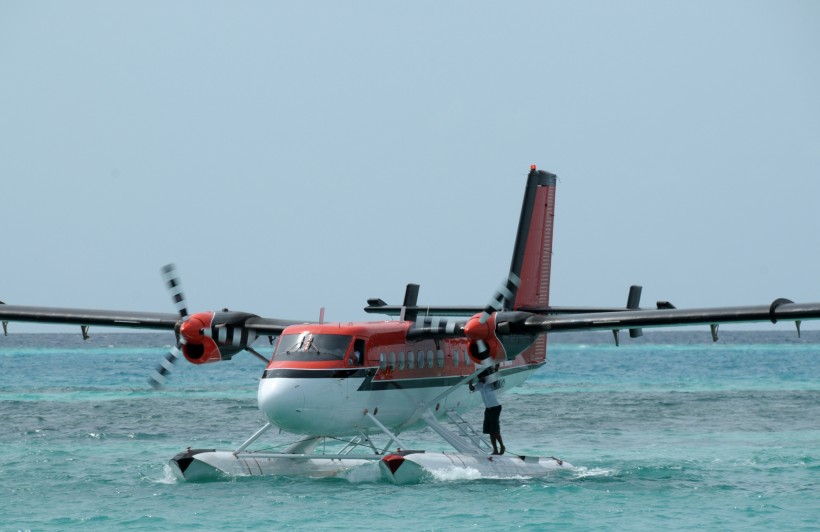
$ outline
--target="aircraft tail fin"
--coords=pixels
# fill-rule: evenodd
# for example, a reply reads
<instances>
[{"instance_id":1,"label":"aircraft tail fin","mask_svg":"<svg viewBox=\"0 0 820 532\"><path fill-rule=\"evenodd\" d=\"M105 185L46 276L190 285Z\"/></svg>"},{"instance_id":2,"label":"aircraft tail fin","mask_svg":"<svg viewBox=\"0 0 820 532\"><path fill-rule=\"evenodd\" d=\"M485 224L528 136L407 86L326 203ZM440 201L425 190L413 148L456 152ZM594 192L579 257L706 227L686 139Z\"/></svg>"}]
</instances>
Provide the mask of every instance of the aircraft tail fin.
<instances>
[{"instance_id":1,"label":"aircraft tail fin","mask_svg":"<svg viewBox=\"0 0 820 532\"><path fill-rule=\"evenodd\" d=\"M523 202L507 285L508 289L512 286L509 308L513 310L522 310L547 307L549 303L549 296L555 204L556 175L539 170L533 166L529 174Z\"/></svg>"},{"instance_id":2,"label":"aircraft tail fin","mask_svg":"<svg viewBox=\"0 0 820 532\"><path fill-rule=\"evenodd\" d=\"M526 311L530 309L543 309L549 307L549 298L556 187L557 179L556 175L536 169L533 164L528 177L517 233L509 275L506 283L500 287L494 299L490 304L495 310L508 309ZM524 359L532 363L538 363L546 360L546 335L539 335L533 344L520 352Z\"/></svg>"}]
</instances>

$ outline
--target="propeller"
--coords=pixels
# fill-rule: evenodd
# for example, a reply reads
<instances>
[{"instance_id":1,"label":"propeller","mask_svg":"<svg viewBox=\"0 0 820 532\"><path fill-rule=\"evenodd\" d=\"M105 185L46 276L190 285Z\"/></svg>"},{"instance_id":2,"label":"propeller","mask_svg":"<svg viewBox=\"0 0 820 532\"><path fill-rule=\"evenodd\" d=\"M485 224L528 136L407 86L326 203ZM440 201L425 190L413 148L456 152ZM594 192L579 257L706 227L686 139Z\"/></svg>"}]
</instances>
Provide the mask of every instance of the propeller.
<instances>
[{"instance_id":1,"label":"propeller","mask_svg":"<svg viewBox=\"0 0 820 532\"><path fill-rule=\"evenodd\" d=\"M485 365L489 364L494 353L503 352L504 348L495 335L496 321L497 314L510 308L515 300L515 295L521 282L520 278L514 271L510 271L506 280L499 287L493 295L480 315L475 316L468 321L464 328L465 335L473 341L470 345L470 353L476 360Z\"/></svg>"},{"instance_id":2,"label":"propeller","mask_svg":"<svg viewBox=\"0 0 820 532\"><path fill-rule=\"evenodd\" d=\"M251 313L230 311L226 309L216 312L208 311L189 314L178 274L175 265L169 264L161 268L161 273L167 289L176 308L180 318L175 327L176 344L158 365L149 378L149 383L155 388L161 387L166 381L173 366L179 358L184 358L194 364L202 364L228 360L241 351L248 351L267 363L267 359L252 349L251 345L258 336L257 332L247 325L248 320L260 318Z\"/></svg>"},{"instance_id":3,"label":"propeller","mask_svg":"<svg viewBox=\"0 0 820 532\"><path fill-rule=\"evenodd\" d=\"M181 320L177 325L175 329L176 343L164 357L149 377L149 382L153 388L160 388L165 384L174 365L182 355L182 349L186 342L184 338L180 333L180 328L188 321L189 316L184 295L182 291L181 284L174 264L167 264L161 268L161 273L167 289L176 308Z\"/></svg>"}]
</instances>

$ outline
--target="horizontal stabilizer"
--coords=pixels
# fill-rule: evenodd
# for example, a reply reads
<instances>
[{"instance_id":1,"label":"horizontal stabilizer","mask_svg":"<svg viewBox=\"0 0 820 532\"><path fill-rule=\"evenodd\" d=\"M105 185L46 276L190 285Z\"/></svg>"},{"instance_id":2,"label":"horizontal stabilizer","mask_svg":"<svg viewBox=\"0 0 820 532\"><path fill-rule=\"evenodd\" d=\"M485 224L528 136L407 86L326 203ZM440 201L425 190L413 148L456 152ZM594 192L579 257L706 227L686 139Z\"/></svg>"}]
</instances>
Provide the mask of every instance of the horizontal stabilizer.
<instances>
[{"instance_id":1,"label":"horizontal stabilizer","mask_svg":"<svg viewBox=\"0 0 820 532\"><path fill-rule=\"evenodd\" d=\"M405 307L408 312L413 311L416 315L431 316L469 317L482 312L486 307L480 306L414 306L416 307ZM537 308L523 308L519 310L532 314L550 315L620 312L627 310L623 307L594 307L572 306L552 306ZM369 306L364 308L364 312L391 316L400 316L404 306L389 305L380 299L368 299ZM378 300L379 304L375 304Z\"/></svg>"}]
</instances>

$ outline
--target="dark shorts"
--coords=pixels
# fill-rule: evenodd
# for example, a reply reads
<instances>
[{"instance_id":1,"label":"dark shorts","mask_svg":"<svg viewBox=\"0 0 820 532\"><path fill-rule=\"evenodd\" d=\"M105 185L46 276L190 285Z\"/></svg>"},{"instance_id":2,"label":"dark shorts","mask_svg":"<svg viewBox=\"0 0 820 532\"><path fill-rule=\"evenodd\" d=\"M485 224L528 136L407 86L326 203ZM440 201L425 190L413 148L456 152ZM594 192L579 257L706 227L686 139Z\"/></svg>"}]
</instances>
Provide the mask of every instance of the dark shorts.
<instances>
[{"instance_id":1,"label":"dark shorts","mask_svg":"<svg viewBox=\"0 0 820 532\"><path fill-rule=\"evenodd\" d=\"M485 409L483 427L483 433L488 434L500 434L500 414L502 408L500 404L499 406L487 408Z\"/></svg>"}]
</instances>

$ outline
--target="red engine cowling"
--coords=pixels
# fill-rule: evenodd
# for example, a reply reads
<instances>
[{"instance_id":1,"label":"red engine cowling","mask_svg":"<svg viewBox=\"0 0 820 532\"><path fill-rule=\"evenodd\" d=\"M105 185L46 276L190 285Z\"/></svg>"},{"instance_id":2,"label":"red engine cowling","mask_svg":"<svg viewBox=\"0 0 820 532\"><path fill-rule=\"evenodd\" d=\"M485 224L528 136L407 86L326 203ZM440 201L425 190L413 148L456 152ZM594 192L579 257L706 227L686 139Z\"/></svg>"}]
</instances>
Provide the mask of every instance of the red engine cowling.
<instances>
[{"instance_id":1,"label":"red engine cowling","mask_svg":"<svg viewBox=\"0 0 820 532\"><path fill-rule=\"evenodd\" d=\"M480 364L484 362L489 358L498 364L507 360L507 354L503 345L496 335L495 331L496 327L495 318L495 314L490 315L482 324L481 319L482 314L475 314L464 327L464 334L470 339L468 353L471 359L475 362Z\"/></svg>"},{"instance_id":2,"label":"red engine cowling","mask_svg":"<svg viewBox=\"0 0 820 532\"><path fill-rule=\"evenodd\" d=\"M202 333L206 330L209 330L212 325L215 312L201 312L190 316L180 327L180 335L184 341L182 348L182 352L186 360L194 364L202 364L216 362L223 360L223 357L217 344L212 338Z\"/></svg>"}]
</instances>

